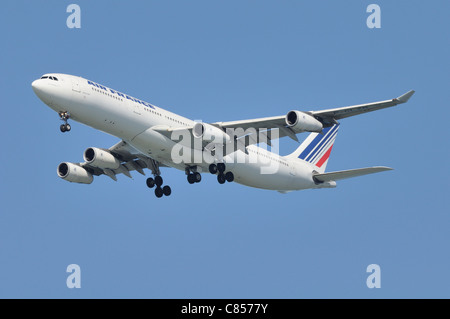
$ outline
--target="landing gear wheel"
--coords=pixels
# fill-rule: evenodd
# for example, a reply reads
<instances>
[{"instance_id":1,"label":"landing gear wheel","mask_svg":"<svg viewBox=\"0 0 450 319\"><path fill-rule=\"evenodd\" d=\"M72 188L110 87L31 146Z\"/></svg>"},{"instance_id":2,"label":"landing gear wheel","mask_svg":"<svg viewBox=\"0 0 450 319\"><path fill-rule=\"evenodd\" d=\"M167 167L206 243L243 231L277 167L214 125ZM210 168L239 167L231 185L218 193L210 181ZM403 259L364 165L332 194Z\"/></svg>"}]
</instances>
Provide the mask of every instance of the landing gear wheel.
<instances>
[{"instance_id":1,"label":"landing gear wheel","mask_svg":"<svg viewBox=\"0 0 450 319\"><path fill-rule=\"evenodd\" d=\"M161 176L157 175L154 180L155 180L155 184L159 187L161 187L162 183L163 185L163 180Z\"/></svg>"},{"instance_id":2,"label":"landing gear wheel","mask_svg":"<svg viewBox=\"0 0 450 319\"><path fill-rule=\"evenodd\" d=\"M202 178L200 173L196 172L192 174L193 176L194 181L197 183L199 183L200 182Z\"/></svg>"},{"instance_id":3,"label":"landing gear wheel","mask_svg":"<svg viewBox=\"0 0 450 319\"><path fill-rule=\"evenodd\" d=\"M218 163L217 165L217 169L219 173L223 173L224 172L226 168L224 163Z\"/></svg>"},{"instance_id":4,"label":"landing gear wheel","mask_svg":"<svg viewBox=\"0 0 450 319\"><path fill-rule=\"evenodd\" d=\"M60 127L61 132L67 132L71 130L71 126L68 123L68 119L70 118L70 114L67 112L60 112L59 115L62 121L64 121L64 125L63 123Z\"/></svg>"},{"instance_id":5,"label":"landing gear wheel","mask_svg":"<svg viewBox=\"0 0 450 319\"><path fill-rule=\"evenodd\" d=\"M225 174L225 178L227 182L233 182L234 180L234 174L232 172L228 172Z\"/></svg>"},{"instance_id":6,"label":"landing gear wheel","mask_svg":"<svg viewBox=\"0 0 450 319\"><path fill-rule=\"evenodd\" d=\"M225 175L222 173L220 173L217 177L217 179L219 183L220 184L224 184L226 180Z\"/></svg>"},{"instance_id":7,"label":"landing gear wheel","mask_svg":"<svg viewBox=\"0 0 450 319\"><path fill-rule=\"evenodd\" d=\"M149 188L153 188L155 185L155 181L154 179L150 177L150 179L149 177L146 181L146 183Z\"/></svg>"},{"instance_id":8,"label":"landing gear wheel","mask_svg":"<svg viewBox=\"0 0 450 319\"><path fill-rule=\"evenodd\" d=\"M163 194L166 196L170 196L171 194L171 190L170 186L167 186L167 185L163 187L162 190Z\"/></svg>"},{"instance_id":9,"label":"landing gear wheel","mask_svg":"<svg viewBox=\"0 0 450 319\"><path fill-rule=\"evenodd\" d=\"M163 190L162 188L158 186L158 187L155 188L155 194L157 198L161 198L164 195Z\"/></svg>"},{"instance_id":10,"label":"landing gear wheel","mask_svg":"<svg viewBox=\"0 0 450 319\"><path fill-rule=\"evenodd\" d=\"M209 172L212 174L216 174L218 170L217 165L215 164L210 164L209 167Z\"/></svg>"},{"instance_id":11,"label":"landing gear wheel","mask_svg":"<svg viewBox=\"0 0 450 319\"><path fill-rule=\"evenodd\" d=\"M189 184L193 184L195 183L194 174L189 174L187 175L187 179L189 183Z\"/></svg>"}]
</instances>

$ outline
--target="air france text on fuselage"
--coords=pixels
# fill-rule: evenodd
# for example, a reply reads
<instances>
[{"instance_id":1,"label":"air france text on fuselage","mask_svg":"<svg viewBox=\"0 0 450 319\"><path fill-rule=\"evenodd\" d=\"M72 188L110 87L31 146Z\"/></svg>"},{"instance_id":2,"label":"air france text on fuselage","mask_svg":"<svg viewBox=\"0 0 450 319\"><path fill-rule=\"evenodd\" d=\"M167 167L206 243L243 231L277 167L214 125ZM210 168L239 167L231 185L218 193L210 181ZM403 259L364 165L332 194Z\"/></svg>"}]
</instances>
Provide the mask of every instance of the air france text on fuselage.
<instances>
[{"instance_id":1,"label":"air france text on fuselage","mask_svg":"<svg viewBox=\"0 0 450 319\"><path fill-rule=\"evenodd\" d=\"M123 98L125 98L143 105L149 107L153 109L155 109L155 107L148 103L132 97L128 95L122 93L106 87L96 83L89 80L87 80L87 83L98 88L119 96Z\"/></svg>"}]
</instances>

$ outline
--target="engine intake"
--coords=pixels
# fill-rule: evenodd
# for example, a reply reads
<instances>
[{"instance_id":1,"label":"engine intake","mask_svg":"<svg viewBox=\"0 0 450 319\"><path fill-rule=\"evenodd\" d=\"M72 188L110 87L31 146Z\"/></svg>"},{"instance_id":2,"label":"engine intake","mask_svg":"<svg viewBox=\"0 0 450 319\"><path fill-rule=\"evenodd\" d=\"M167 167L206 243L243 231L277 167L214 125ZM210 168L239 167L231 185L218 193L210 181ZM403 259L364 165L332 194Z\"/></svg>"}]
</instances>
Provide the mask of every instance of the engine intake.
<instances>
[{"instance_id":1,"label":"engine intake","mask_svg":"<svg viewBox=\"0 0 450 319\"><path fill-rule=\"evenodd\" d=\"M198 139L201 138L205 141L208 142L223 143L225 144L230 142L231 141L231 137L223 131L220 129L212 125L205 123L198 122L194 124L192 132L193 136Z\"/></svg>"},{"instance_id":2,"label":"engine intake","mask_svg":"<svg viewBox=\"0 0 450 319\"><path fill-rule=\"evenodd\" d=\"M93 176L87 170L80 166L72 163L66 162L62 162L64 163L59 164L57 168L57 173L59 177L67 181L76 183L91 184L93 180Z\"/></svg>"},{"instance_id":3,"label":"engine intake","mask_svg":"<svg viewBox=\"0 0 450 319\"><path fill-rule=\"evenodd\" d=\"M90 165L96 167L103 169L118 169L121 162L109 152L95 147L91 147L86 149L83 156L85 161Z\"/></svg>"},{"instance_id":4,"label":"engine intake","mask_svg":"<svg viewBox=\"0 0 450 319\"><path fill-rule=\"evenodd\" d=\"M322 132L323 127L322 123L312 116L300 111L294 110L287 113L285 120L287 125L296 133L305 132L315 132L319 133Z\"/></svg>"}]
</instances>

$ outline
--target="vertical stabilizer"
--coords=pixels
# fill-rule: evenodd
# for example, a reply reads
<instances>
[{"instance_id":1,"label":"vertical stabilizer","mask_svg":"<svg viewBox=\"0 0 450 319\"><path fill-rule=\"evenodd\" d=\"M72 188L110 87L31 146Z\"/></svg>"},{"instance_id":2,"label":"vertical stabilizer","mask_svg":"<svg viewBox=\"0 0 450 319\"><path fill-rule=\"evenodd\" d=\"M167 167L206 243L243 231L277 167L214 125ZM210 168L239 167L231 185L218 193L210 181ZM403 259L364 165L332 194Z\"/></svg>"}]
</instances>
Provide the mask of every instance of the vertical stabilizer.
<instances>
[{"instance_id":1,"label":"vertical stabilizer","mask_svg":"<svg viewBox=\"0 0 450 319\"><path fill-rule=\"evenodd\" d=\"M299 158L299 159L313 164L317 167L316 171L320 173L324 172L328 162L330 154L336 138L339 128L339 124L334 125L323 129L322 133L311 133L306 139L298 148L298 149L287 157L294 158Z\"/></svg>"}]
</instances>

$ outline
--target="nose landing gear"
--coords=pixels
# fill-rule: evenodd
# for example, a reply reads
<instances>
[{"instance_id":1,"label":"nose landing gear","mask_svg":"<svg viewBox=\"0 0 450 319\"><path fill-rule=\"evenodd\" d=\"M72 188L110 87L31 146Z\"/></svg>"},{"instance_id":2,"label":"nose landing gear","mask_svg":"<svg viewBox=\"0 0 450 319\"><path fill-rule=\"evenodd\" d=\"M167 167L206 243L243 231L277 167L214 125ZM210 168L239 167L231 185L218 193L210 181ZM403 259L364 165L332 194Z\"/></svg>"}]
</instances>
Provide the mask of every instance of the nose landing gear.
<instances>
[{"instance_id":1,"label":"nose landing gear","mask_svg":"<svg viewBox=\"0 0 450 319\"><path fill-rule=\"evenodd\" d=\"M64 123L65 124L61 124L60 127L60 131L64 133L65 132L67 132L71 130L71 127L69 123L68 125L68 119L70 118L70 114L67 112L59 112L59 115L62 121L63 119Z\"/></svg>"}]
</instances>

